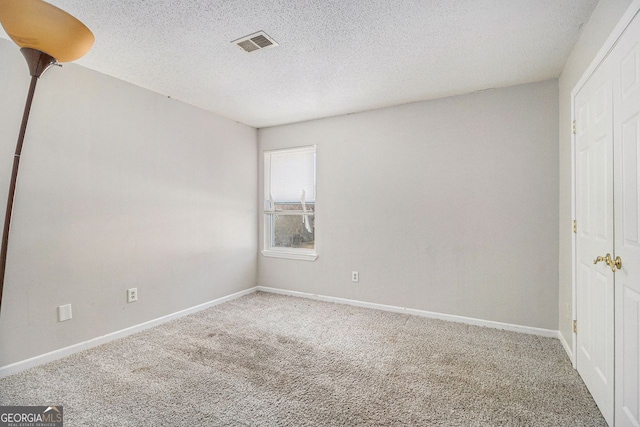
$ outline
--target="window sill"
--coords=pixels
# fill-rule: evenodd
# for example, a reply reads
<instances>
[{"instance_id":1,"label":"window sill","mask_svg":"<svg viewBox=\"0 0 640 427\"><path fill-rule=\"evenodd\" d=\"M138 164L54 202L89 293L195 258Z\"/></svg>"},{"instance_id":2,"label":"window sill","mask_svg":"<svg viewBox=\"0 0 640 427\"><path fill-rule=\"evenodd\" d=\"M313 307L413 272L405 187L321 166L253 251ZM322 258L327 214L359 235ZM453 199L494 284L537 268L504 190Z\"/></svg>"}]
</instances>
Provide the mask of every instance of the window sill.
<instances>
[{"instance_id":1,"label":"window sill","mask_svg":"<svg viewBox=\"0 0 640 427\"><path fill-rule=\"evenodd\" d=\"M277 251L261 250L263 256L269 257L290 259L310 261L314 261L317 259L318 255L315 253L288 252L281 251Z\"/></svg>"}]
</instances>

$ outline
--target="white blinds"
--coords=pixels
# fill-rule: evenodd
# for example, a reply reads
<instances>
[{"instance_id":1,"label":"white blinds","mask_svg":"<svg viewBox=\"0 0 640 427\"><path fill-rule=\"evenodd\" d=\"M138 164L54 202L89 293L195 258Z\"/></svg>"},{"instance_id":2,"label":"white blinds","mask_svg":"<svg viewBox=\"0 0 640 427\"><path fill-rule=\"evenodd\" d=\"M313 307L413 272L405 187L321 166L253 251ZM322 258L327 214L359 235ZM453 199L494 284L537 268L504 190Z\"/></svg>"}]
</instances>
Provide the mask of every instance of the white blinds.
<instances>
[{"instance_id":1,"label":"white blinds","mask_svg":"<svg viewBox=\"0 0 640 427\"><path fill-rule=\"evenodd\" d=\"M315 146L309 146L298 148L265 152L265 200L271 196L275 202L300 202L303 190L305 193L305 198L306 202L315 202Z\"/></svg>"}]
</instances>

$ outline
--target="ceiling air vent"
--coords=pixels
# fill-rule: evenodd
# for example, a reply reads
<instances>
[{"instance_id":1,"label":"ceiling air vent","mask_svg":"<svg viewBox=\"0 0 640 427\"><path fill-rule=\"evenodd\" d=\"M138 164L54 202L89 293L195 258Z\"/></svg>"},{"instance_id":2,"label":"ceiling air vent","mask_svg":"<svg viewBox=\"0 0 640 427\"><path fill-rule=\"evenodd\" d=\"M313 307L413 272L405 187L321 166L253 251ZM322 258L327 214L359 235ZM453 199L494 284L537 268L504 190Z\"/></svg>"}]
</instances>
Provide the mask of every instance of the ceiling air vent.
<instances>
[{"instance_id":1,"label":"ceiling air vent","mask_svg":"<svg viewBox=\"0 0 640 427\"><path fill-rule=\"evenodd\" d=\"M258 50L276 46L279 44L265 33L262 31L255 33L230 42L235 44L245 51L248 52L252 52Z\"/></svg>"}]
</instances>

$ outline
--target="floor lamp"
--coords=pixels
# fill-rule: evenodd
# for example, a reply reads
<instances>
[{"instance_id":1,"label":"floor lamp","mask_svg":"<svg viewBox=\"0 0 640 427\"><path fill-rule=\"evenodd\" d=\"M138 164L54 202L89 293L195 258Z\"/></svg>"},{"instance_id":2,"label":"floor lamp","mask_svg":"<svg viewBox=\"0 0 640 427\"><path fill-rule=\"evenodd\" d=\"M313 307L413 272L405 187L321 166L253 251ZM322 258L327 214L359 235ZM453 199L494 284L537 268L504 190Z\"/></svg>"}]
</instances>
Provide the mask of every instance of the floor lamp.
<instances>
[{"instance_id":1,"label":"floor lamp","mask_svg":"<svg viewBox=\"0 0 640 427\"><path fill-rule=\"evenodd\" d=\"M91 31L78 20L66 12L41 0L0 0L0 22L8 35L20 48L29 68L31 80L15 152L5 215L0 256L0 310L4 284L11 219L20 159L30 111L38 79L48 69L59 62L70 62L82 57L90 50L95 40Z\"/></svg>"}]
</instances>

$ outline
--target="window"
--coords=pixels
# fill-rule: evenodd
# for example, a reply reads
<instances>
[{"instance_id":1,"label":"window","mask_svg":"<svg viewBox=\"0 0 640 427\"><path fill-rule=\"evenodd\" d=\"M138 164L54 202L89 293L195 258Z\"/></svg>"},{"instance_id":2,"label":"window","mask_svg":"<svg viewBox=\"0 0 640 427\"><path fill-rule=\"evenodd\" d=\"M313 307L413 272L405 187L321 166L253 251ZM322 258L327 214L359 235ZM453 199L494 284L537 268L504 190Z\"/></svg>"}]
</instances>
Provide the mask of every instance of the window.
<instances>
[{"instance_id":1,"label":"window","mask_svg":"<svg viewBox=\"0 0 640 427\"><path fill-rule=\"evenodd\" d=\"M297 148L269 151L265 151L264 156L264 247L262 253L267 256L308 260L314 261L317 257L315 250L315 210L316 176L316 158L315 145Z\"/></svg>"}]
</instances>

